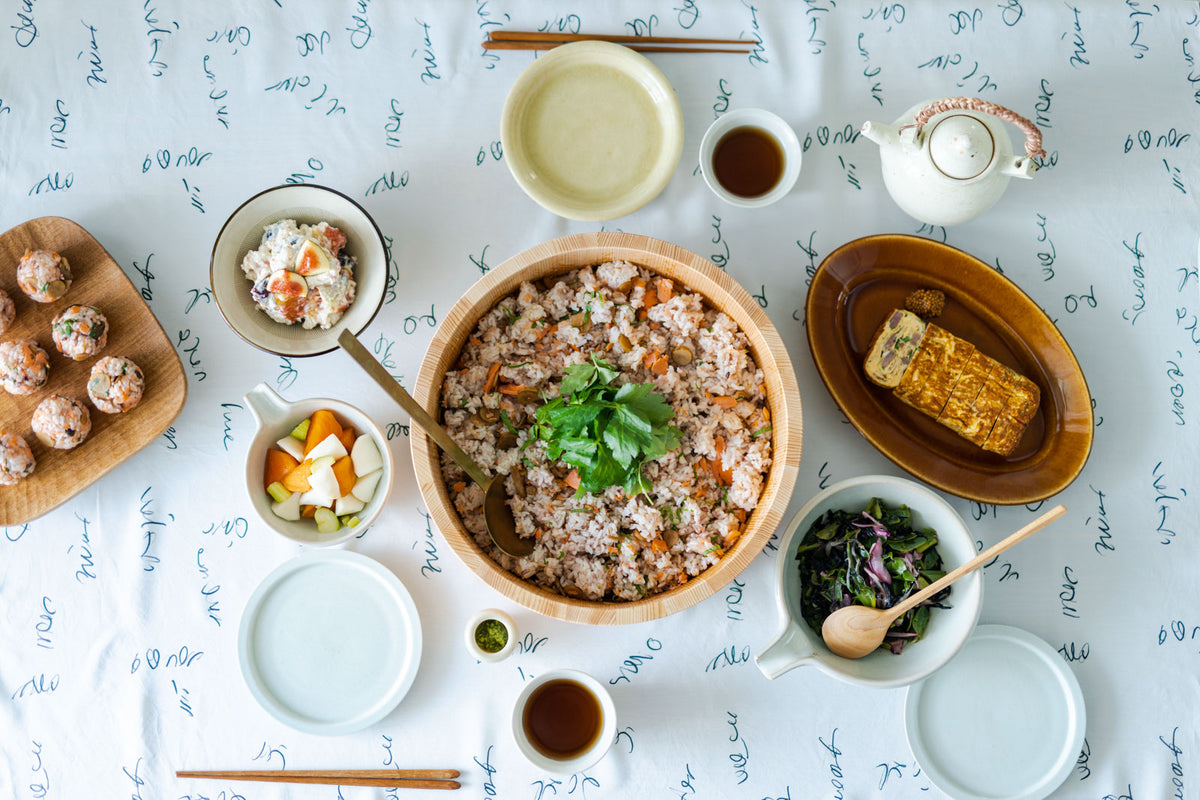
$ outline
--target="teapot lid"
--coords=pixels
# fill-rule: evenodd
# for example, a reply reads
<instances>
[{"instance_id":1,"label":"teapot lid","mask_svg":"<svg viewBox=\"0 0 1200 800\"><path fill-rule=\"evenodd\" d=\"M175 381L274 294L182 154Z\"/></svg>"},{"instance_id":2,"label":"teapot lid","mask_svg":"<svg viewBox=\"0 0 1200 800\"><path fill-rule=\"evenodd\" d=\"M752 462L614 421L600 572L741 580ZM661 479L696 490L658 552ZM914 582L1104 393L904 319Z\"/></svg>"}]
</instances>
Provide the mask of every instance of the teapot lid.
<instances>
[{"instance_id":1,"label":"teapot lid","mask_svg":"<svg viewBox=\"0 0 1200 800\"><path fill-rule=\"evenodd\" d=\"M929 154L934 166L941 172L952 179L965 180L977 177L984 172L992 161L997 146L989 127L976 117L966 114L955 114L941 119L928 134Z\"/></svg>"}]
</instances>

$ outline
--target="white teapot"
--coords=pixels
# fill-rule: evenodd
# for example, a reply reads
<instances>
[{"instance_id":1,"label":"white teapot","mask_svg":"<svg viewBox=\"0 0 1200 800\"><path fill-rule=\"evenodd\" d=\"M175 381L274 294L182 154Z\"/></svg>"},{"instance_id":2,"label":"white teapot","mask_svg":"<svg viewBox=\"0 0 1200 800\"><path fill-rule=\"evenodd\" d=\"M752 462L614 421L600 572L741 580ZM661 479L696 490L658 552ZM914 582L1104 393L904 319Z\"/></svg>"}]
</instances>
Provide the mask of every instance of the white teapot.
<instances>
[{"instance_id":1,"label":"white teapot","mask_svg":"<svg viewBox=\"0 0 1200 800\"><path fill-rule=\"evenodd\" d=\"M1031 178L1039 166L1034 159L1044 155L1041 132L1032 122L1001 106L977 98L957 97L922 103L911 108L890 126L867 121L860 132L880 146L885 187L902 210L923 223L944 226L966 222L990 208L1005 190L1010 177ZM1000 121L1010 121L1026 133L1025 156L1014 156L1009 136Z\"/></svg>"}]
</instances>

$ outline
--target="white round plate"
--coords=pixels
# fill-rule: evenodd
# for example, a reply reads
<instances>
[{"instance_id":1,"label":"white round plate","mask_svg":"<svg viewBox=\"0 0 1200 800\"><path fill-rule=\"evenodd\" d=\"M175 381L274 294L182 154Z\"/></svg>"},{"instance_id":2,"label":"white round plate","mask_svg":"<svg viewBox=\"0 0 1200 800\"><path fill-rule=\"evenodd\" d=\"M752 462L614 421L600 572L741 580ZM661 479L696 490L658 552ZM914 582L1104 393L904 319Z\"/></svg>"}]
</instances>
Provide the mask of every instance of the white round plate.
<instances>
[{"instance_id":1,"label":"white round plate","mask_svg":"<svg viewBox=\"0 0 1200 800\"><path fill-rule=\"evenodd\" d=\"M562 45L540 56L523 71L508 94L502 114L501 135L505 161L520 187L539 204L562 217L585 221L606 221L632 213L657 196L671 180L682 153L683 125L679 102L668 80L652 62L627 47L605 42L587 41Z\"/></svg>"},{"instance_id":2,"label":"white round plate","mask_svg":"<svg viewBox=\"0 0 1200 800\"><path fill-rule=\"evenodd\" d=\"M231 214L216 238L210 260L210 284L219 310L233 330L245 340L259 349L282 356L299 357L317 355L337 349L337 337L344 328L358 334L368 326L382 306L386 290L388 267L387 249L381 231L363 207L349 197L333 189L311 184L275 186L251 197ZM302 224L329 223L344 233L348 241L344 251L355 258L356 297L341 318L328 329L304 329L300 324L286 325L273 320L257 307L250 294L251 284L240 267L245 255L260 246L265 226L284 219L293 219Z\"/></svg>"},{"instance_id":3,"label":"white round plate","mask_svg":"<svg viewBox=\"0 0 1200 800\"><path fill-rule=\"evenodd\" d=\"M906 729L908 742L920 766L936 787L957 800L1042 800L1062 784L1077 762L1085 732L1085 709L1080 687L1071 669L1046 642L1021 629L1000 625L980 625L956 657L926 680L909 688L906 699Z\"/></svg>"},{"instance_id":4,"label":"white round plate","mask_svg":"<svg viewBox=\"0 0 1200 800\"><path fill-rule=\"evenodd\" d=\"M391 712L410 689L420 664L422 641L419 619L410 594L393 573L371 558L349 551L316 550L304 553L275 569L252 594L243 613L239 634L239 658L244 679L254 698L275 718L304 733L338 735L365 729Z\"/></svg>"}]
</instances>

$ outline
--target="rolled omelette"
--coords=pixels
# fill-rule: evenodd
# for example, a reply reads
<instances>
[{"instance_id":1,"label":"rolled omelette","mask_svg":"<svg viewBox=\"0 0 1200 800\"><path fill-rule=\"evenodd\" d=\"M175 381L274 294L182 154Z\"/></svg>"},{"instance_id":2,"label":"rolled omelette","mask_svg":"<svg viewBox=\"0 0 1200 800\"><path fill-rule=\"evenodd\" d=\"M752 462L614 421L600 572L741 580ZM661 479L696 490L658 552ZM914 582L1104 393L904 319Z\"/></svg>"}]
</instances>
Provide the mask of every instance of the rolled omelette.
<instances>
[{"instance_id":1,"label":"rolled omelette","mask_svg":"<svg viewBox=\"0 0 1200 800\"><path fill-rule=\"evenodd\" d=\"M1031 380L977 350L973 344L903 309L895 309L886 317L873 337L864 361L864 372L872 382L892 390L897 398L987 451L1008 456L1020 441L1040 402L1040 390Z\"/></svg>"}]
</instances>

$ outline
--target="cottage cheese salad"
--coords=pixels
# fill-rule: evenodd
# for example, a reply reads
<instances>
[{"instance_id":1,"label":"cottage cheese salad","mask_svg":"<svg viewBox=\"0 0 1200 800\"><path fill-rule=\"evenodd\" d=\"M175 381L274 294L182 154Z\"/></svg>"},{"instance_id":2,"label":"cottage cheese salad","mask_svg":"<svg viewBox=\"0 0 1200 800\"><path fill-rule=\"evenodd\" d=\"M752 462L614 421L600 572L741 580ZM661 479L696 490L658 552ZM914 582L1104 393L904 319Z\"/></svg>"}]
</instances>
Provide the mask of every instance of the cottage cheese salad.
<instances>
[{"instance_id":1,"label":"cottage cheese salad","mask_svg":"<svg viewBox=\"0 0 1200 800\"><path fill-rule=\"evenodd\" d=\"M289 325L299 322L306 329L319 328L328 329L338 321L355 298L356 284L353 274L356 259L342 251L348 239L341 231L323 221L315 225L299 224L293 219L284 219L266 226L259 248L248 253L242 261L242 270L252 283L251 296L259 308L275 321Z\"/></svg>"}]
</instances>

